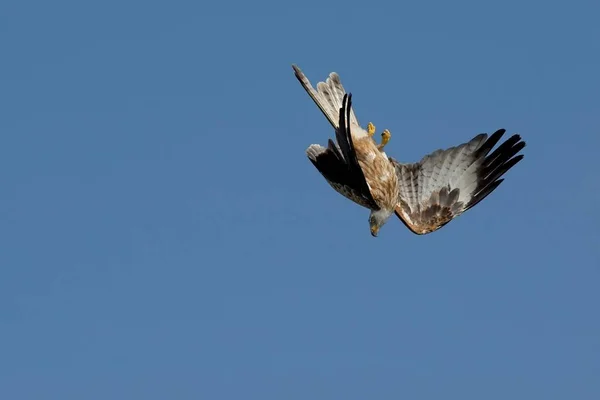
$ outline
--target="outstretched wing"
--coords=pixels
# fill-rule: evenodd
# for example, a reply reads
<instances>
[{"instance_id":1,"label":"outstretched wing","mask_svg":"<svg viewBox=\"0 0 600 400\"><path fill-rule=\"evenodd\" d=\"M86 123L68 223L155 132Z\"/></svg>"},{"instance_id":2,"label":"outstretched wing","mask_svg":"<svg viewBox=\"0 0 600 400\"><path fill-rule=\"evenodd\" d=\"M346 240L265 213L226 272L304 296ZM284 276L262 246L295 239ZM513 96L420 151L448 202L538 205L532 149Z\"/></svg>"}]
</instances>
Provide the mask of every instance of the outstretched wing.
<instances>
[{"instance_id":1,"label":"outstretched wing","mask_svg":"<svg viewBox=\"0 0 600 400\"><path fill-rule=\"evenodd\" d=\"M351 135L350 125L351 111L351 95L343 94L341 109L337 113L339 117L336 133L337 145L330 138L327 148L313 144L306 151L308 157L313 164L335 190L356 203L370 209L379 209L372 196L363 172L359 164Z\"/></svg>"},{"instance_id":2,"label":"outstretched wing","mask_svg":"<svg viewBox=\"0 0 600 400\"><path fill-rule=\"evenodd\" d=\"M300 69L296 65L292 65L296 77L309 95L323 113L334 128L337 129L340 116L339 111L342 107L343 98L346 93L338 74L334 72L331 73L325 82L318 82L316 91L312 86L309 80ZM354 110L350 110L350 115L349 120L352 125L359 126L358 121L355 115Z\"/></svg>"},{"instance_id":3,"label":"outstretched wing","mask_svg":"<svg viewBox=\"0 0 600 400\"><path fill-rule=\"evenodd\" d=\"M523 159L523 155L517 155L526 145L519 135L513 135L490 154L488 154L506 132L501 128L488 138L488 134L480 134L467 143L444 150L438 150L424 157L418 164L402 164L390 157L390 161L394 164L400 185L399 201L395 213L412 232L422 235L435 231L478 203L496 189L503 182L502 175Z\"/></svg>"}]
</instances>

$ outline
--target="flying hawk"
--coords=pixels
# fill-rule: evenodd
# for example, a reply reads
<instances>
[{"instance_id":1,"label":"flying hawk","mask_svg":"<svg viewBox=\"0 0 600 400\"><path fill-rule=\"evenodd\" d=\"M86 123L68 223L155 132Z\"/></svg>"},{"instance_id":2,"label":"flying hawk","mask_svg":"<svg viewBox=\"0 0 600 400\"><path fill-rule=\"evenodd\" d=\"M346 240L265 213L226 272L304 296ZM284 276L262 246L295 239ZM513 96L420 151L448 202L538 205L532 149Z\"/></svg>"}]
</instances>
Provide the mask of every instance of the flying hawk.
<instances>
[{"instance_id":1,"label":"flying hawk","mask_svg":"<svg viewBox=\"0 0 600 400\"><path fill-rule=\"evenodd\" d=\"M338 74L333 71L325 82L318 82L316 91L300 69L294 65L295 76L334 128L337 143L329 139L327 147L312 143L306 150L307 157L335 190L354 202L371 210L369 221L371 234L376 237L380 229L394 213L415 234L423 235L437 230L484 199L502 183L501 177L511 168L523 159L523 155L516 155L527 145L516 133L491 152L506 132L503 128L490 135L480 133L468 142L445 150L438 150L426 156L418 163L404 164L387 155L383 149L392 136L388 130L383 130L381 144L377 145L373 138L375 127L370 122L366 130L361 127L352 108L351 95L346 93Z\"/></svg>"}]
</instances>

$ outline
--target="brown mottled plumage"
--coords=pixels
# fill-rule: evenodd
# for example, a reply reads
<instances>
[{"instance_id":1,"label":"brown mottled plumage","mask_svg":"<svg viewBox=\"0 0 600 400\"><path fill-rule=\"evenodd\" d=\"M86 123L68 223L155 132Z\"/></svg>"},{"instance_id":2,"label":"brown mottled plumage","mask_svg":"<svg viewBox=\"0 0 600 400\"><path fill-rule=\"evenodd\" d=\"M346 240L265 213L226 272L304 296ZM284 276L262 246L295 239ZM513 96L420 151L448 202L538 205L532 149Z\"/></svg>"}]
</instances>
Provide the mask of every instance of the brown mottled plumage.
<instances>
[{"instance_id":1,"label":"brown mottled plumage","mask_svg":"<svg viewBox=\"0 0 600 400\"><path fill-rule=\"evenodd\" d=\"M371 137L365 137L363 138L355 139L354 142L357 158L366 180L369 186L371 194L380 208L392 209L396 208L398 192L398 180L394 167L390 168L390 163L387 157L381 153L374 141ZM382 179L382 177L387 177L387 179Z\"/></svg>"},{"instance_id":2,"label":"brown mottled plumage","mask_svg":"<svg viewBox=\"0 0 600 400\"><path fill-rule=\"evenodd\" d=\"M395 166L400 186L399 203L394 212L410 230L417 234L426 234L437 230L481 201L497 188L503 182L502 175L523 159L523 155L516 154L526 146L519 135L513 135L489 155L489 153L506 131L501 128L488 138L487 134L479 134L470 141L459 146L443 150L438 150L424 157L418 164L402 164L390 157L391 163Z\"/></svg>"},{"instance_id":3,"label":"brown mottled plumage","mask_svg":"<svg viewBox=\"0 0 600 400\"><path fill-rule=\"evenodd\" d=\"M498 130L488 138L487 134L479 134L468 142L445 150L438 150L424 157L419 163L403 164L388 156L383 150L384 143L377 145L370 135L359 124L351 104L351 96L346 93L337 74L332 72L326 82L318 82L316 91L299 68L293 66L297 78L307 92L335 129L337 144L329 139L327 148L314 144L309 146L306 152L309 159L335 190L354 202L371 210L370 220L371 232L375 237L379 229L394 212L413 233L423 235L437 230L484 199L502 183L501 176L523 159L523 155L516 155L526 146L519 135L512 136L490 153L505 133L504 129Z\"/></svg>"},{"instance_id":4,"label":"brown mottled plumage","mask_svg":"<svg viewBox=\"0 0 600 400\"><path fill-rule=\"evenodd\" d=\"M327 148L314 144L310 145L306 151L308 158L335 190L354 202L372 210L369 220L372 235L376 236L379 229L393 213L397 204L398 180L394 167L369 134L359 124L351 104L351 96L346 93L337 74L332 72L326 82L318 82L316 91L299 68L293 66L297 78L307 92L335 129L337 144L330 140Z\"/></svg>"}]
</instances>

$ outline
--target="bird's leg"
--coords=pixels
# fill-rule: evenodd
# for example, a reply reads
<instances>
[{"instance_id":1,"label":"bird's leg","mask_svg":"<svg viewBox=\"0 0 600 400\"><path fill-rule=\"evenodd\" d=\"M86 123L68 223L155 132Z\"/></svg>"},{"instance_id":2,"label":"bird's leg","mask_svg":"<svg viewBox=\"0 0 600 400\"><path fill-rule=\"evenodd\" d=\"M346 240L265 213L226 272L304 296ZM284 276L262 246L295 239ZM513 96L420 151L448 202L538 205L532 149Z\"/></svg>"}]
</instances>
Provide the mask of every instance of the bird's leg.
<instances>
[{"instance_id":1,"label":"bird's leg","mask_svg":"<svg viewBox=\"0 0 600 400\"><path fill-rule=\"evenodd\" d=\"M367 126L367 129L369 137L372 137L374 134L376 129L373 123L371 122L369 122Z\"/></svg>"},{"instance_id":2,"label":"bird's leg","mask_svg":"<svg viewBox=\"0 0 600 400\"><path fill-rule=\"evenodd\" d=\"M384 148L390 140L391 138L391 134L389 130L387 129L386 129L382 132L381 137L381 144L378 146L379 150L383 150Z\"/></svg>"}]
</instances>

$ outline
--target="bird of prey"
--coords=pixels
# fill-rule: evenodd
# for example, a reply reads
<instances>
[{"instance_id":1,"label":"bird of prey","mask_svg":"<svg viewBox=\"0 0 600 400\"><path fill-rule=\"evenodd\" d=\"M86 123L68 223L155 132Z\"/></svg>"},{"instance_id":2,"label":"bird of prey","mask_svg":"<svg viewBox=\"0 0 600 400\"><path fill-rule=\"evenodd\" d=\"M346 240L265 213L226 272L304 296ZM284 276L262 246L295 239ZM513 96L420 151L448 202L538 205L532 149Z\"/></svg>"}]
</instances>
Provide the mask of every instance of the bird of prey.
<instances>
[{"instance_id":1,"label":"bird of prey","mask_svg":"<svg viewBox=\"0 0 600 400\"><path fill-rule=\"evenodd\" d=\"M491 135L481 134L458 146L436 151L422 158L418 163L404 164L387 155L384 148L391 138L390 132L384 129L380 145L374 141L375 126L369 122L366 130L361 127L352 108L352 95L346 92L337 73L332 72L325 82L319 82L316 90L297 65L293 65L295 76L334 128L336 141L329 140L327 147L312 143L305 151L309 159L334 190L352 201L371 210L369 220L371 234L376 237L380 229L394 213L414 234L422 235L434 232L484 199L503 182L502 176L522 159L524 155L517 155L526 145L516 133L492 151L506 131L501 128Z\"/></svg>"}]
</instances>

